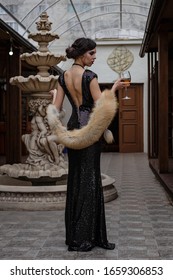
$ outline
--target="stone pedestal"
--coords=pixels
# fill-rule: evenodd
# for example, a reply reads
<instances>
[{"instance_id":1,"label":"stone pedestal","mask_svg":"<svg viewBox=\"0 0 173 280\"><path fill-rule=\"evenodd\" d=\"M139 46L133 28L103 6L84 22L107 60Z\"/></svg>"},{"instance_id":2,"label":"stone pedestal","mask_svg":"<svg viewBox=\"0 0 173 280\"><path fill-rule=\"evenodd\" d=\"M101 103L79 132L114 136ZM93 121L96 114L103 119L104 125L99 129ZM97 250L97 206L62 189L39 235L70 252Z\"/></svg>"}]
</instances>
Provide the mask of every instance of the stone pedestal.
<instances>
[{"instance_id":1,"label":"stone pedestal","mask_svg":"<svg viewBox=\"0 0 173 280\"><path fill-rule=\"evenodd\" d=\"M32 186L30 181L23 181L16 179L11 178L3 174L0 178L0 211L8 210L9 211L17 211L21 210L34 211L65 210L66 192L66 178L65 176L58 180L57 179L56 185L52 186L48 185L49 186ZM113 185L115 181L110 177L108 175L102 174L102 182L105 202L111 201L117 198L117 192L115 186Z\"/></svg>"}]
</instances>

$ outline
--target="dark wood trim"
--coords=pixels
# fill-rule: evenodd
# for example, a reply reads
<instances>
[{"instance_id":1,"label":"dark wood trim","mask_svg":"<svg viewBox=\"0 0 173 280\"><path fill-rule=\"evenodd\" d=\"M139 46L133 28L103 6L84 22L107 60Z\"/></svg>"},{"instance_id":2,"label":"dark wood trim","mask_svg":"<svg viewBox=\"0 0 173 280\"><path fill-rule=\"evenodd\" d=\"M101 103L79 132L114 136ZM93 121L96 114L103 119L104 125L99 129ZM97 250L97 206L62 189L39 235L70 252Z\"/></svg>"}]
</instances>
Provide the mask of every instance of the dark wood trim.
<instances>
[{"instance_id":1,"label":"dark wood trim","mask_svg":"<svg viewBox=\"0 0 173 280\"><path fill-rule=\"evenodd\" d=\"M169 161L169 172L167 173L159 173L158 170L159 166L158 161L158 159L149 159L149 165L155 175L160 182L164 187L167 192L171 195L171 196L173 200L173 159L170 158Z\"/></svg>"},{"instance_id":2,"label":"dark wood trim","mask_svg":"<svg viewBox=\"0 0 173 280\"><path fill-rule=\"evenodd\" d=\"M151 138L150 131L150 109L151 105L150 98L151 91L150 89L151 85L150 76L150 65L151 61L150 57L151 55L149 52L148 57L148 156L149 158L151 153L150 142L150 136Z\"/></svg>"},{"instance_id":3,"label":"dark wood trim","mask_svg":"<svg viewBox=\"0 0 173 280\"><path fill-rule=\"evenodd\" d=\"M157 30L159 23L160 19L162 18L163 12L166 6L168 1L160 0L152 0L151 3L149 11L145 29L144 36L142 41L141 48L139 53L140 57L144 57L145 53L148 52L153 52L157 51L157 40L155 40L155 39L157 35ZM155 43L152 42L156 42L156 46Z\"/></svg>"},{"instance_id":4,"label":"dark wood trim","mask_svg":"<svg viewBox=\"0 0 173 280\"><path fill-rule=\"evenodd\" d=\"M159 62L158 66L159 96L159 108L158 112L159 116L159 167L159 172L161 173L168 172L168 32L164 31L160 31L159 33L158 40L158 48Z\"/></svg>"},{"instance_id":5,"label":"dark wood trim","mask_svg":"<svg viewBox=\"0 0 173 280\"><path fill-rule=\"evenodd\" d=\"M9 83L7 83L7 116L6 129L7 127L6 134L6 162L10 164L17 163L21 162L21 94L20 90L17 86L13 86ZM9 81L11 77L20 76L21 72L20 50L16 48L15 48L13 52L13 56L9 56L7 51L7 80Z\"/></svg>"}]
</instances>

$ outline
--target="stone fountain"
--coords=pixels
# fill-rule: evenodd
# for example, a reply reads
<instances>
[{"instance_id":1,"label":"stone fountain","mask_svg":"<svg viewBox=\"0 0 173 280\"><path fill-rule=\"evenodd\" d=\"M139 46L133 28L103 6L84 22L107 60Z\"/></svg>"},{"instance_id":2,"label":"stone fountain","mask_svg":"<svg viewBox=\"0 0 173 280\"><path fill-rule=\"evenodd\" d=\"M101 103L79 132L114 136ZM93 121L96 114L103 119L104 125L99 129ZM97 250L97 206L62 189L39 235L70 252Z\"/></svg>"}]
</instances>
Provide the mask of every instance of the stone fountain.
<instances>
[{"instance_id":1,"label":"stone fountain","mask_svg":"<svg viewBox=\"0 0 173 280\"><path fill-rule=\"evenodd\" d=\"M22 76L17 76L10 79L10 84L17 86L24 92L30 96L29 107L33 115L31 122L31 134L22 135L22 141L24 142L29 154L25 163L11 164L6 164L0 167L0 197L0 210L52 210L63 209L65 205L66 191L66 180L68 171L67 164L64 153L64 146L58 143L56 135L53 135L49 127L46 115L46 109L48 105L52 100L49 91L57 87L58 76L50 75L49 71L51 67L61 62L66 60L65 56L51 53L48 48L48 44L54 40L59 38L57 34L51 33L51 23L46 12L40 16L40 21L36 22L38 32L29 34L30 38L38 43L38 51L30 53L25 53L21 55L21 60L25 60L29 64L37 67L38 71L37 75L31 75L26 78ZM114 180L106 175L102 174L102 181L104 190L105 202L115 199L117 195L115 187L113 186ZM63 113L61 117L63 118Z\"/></svg>"}]
</instances>

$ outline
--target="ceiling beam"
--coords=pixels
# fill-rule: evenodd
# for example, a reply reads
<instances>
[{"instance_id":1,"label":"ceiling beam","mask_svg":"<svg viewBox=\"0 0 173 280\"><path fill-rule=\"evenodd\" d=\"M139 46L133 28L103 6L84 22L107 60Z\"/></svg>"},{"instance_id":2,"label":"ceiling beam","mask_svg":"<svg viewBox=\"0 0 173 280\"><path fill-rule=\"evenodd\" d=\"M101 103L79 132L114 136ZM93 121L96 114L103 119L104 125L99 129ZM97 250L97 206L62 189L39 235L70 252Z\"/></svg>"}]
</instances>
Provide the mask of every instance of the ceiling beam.
<instances>
[{"instance_id":1,"label":"ceiling beam","mask_svg":"<svg viewBox=\"0 0 173 280\"><path fill-rule=\"evenodd\" d=\"M78 14L72 0L70 0L70 2L75 13L80 25L83 32L85 36L86 38L87 36L83 26L81 22Z\"/></svg>"}]
</instances>

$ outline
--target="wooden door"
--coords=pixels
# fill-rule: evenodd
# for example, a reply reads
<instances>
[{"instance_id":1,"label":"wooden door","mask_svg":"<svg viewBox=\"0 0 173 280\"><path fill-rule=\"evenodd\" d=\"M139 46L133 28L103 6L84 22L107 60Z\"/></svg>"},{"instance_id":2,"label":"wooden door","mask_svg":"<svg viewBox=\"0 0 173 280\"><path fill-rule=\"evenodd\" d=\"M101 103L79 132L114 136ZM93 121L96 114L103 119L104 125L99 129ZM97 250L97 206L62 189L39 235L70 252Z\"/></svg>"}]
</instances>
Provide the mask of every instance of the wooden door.
<instances>
[{"instance_id":1,"label":"wooden door","mask_svg":"<svg viewBox=\"0 0 173 280\"><path fill-rule=\"evenodd\" d=\"M124 89L119 91L119 152L143 152L143 86L138 84L131 84L131 85L128 89L128 96L132 99L122 99L125 95L125 91Z\"/></svg>"}]
</instances>

